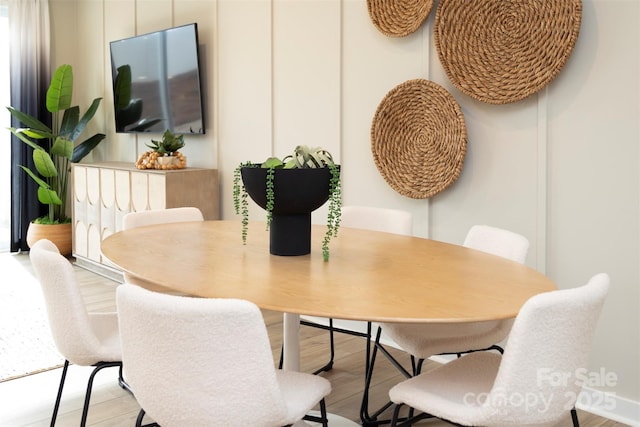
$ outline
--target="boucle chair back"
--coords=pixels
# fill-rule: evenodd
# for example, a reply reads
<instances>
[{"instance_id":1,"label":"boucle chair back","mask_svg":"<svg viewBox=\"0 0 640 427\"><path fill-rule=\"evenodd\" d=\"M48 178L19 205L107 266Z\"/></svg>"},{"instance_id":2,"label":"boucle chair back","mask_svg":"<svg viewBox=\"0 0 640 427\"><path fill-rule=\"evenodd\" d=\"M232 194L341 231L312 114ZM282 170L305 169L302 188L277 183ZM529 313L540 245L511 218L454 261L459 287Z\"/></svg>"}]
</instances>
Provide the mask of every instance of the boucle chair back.
<instances>
[{"instance_id":1,"label":"boucle chair back","mask_svg":"<svg viewBox=\"0 0 640 427\"><path fill-rule=\"evenodd\" d=\"M506 258L521 263L525 262L529 246L529 240L521 235L510 231L485 225L473 225L469 231L464 241L463 246Z\"/></svg>"},{"instance_id":2,"label":"boucle chair back","mask_svg":"<svg viewBox=\"0 0 640 427\"><path fill-rule=\"evenodd\" d=\"M530 298L521 309L515 321L492 389L487 399L486 409L495 414L495 420L503 423L507 421L515 425L524 425L531 423L554 422L564 415L575 403L584 381L593 335L601 309L609 288L609 276L603 273L593 276L586 285L576 288L543 293ZM513 404L514 399L503 399L510 396L537 397L537 405Z\"/></svg>"},{"instance_id":3,"label":"boucle chair back","mask_svg":"<svg viewBox=\"0 0 640 427\"><path fill-rule=\"evenodd\" d=\"M121 350L119 341L117 316L115 312L88 313L72 265L67 258L61 255L57 247L48 239L41 239L31 247L29 257L42 290L51 332L57 349L65 359L51 420L51 426L55 424L60 405L68 367L70 362L82 366L95 366L88 381L81 418L80 425L85 427L88 414L94 376L105 367L120 367L119 378L120 385L127 388L122 375Z\"/></svg>"},{"instance_id":4,"label":"boucle chair back","mask_svg":"<svg viewBox=\"0 0 640 427\"><path fill-rule=\"evenodd\" d=\"M125 375L140 405L147 414L163 427L231 425L271 426L282 425L287 412L286 405L279 388L269 340L261 313L255 305L247 301L232 299L215 299L172 296L149 291L135 285L128 285L117 288L117 302L121 334Z\"/></svg>"},{"instance_id":5,"label":"boucle chair back","mask_svg":"<svg viewBox=\"0 0 640 427\"><path fill-rule=\"evenodd\" d=\"M156 210L140 211L130 212L124 215L122 222L123 230L127 230L139 227L153 225L182 222L199 221L205 221L202 212L197 207L180 207L176 208L172 208ZM126 272L123 272L124 283L131 283L141 285L149 285L145 281Z\"/></svg>"},{"instance_id":6,"label":"boucle chair back","mask_svg":"<svg viewBox=\"0 0 640 427\"><path fill-rule=\"evenodd\" d=\"M426 413L458 425L498 427L554 426L570 412L574 427L579 426L575 405L582 386L587 377L588 358L597 321L609 287L609 275L599 274L592 277L586 285L580 287L543 293L532 297L523 305L515 321L503 355L485 351L471 353L395 385L388 393L396 406L391 426L398 420L400 407L407 405L421 412L417 418L423 418Z\"/></svg>"},{"instance_id":7,"label":"boucle chair back","mask_svg":"<svg viewBox=\"0 0 640 427\"><path fill-rule=\"evenodd\" d=\"M370 230L403 235L412 235L412 213L405 211L396 209L360 206L343 206L341 212L341 225L346 227Z\"/></svg>"},{"instance_id":8,"label":"boucle chair back","mask_svg":"<svg viewBox=\"0 0 640 427\"><path fill-rule=\"evenodd\" d=\"M34 244L30 251L30 259L42 289L48 318L52 335L57 349L69 362L82 366L89 366L101 361L120 361L119 346L100 341L99 332L91 328L97 324L91 321L87 312L72 265L69 260L60 254L57 247L50 241L46 239L41 239Z\"/></svg>"},{"instance_id":9,"label":"boucle chair back","mask_svg":"<svg viewBox=\"0 0 640 427\"><path fill-rule=\"evenodd\" d=\"M157 210L139 211L127 213L123 218L123 229L126 230L142 226L169 223L177 222L204 221L203 213L197 207L179 207L173 208Z\"/></svg>"}]
</instances>

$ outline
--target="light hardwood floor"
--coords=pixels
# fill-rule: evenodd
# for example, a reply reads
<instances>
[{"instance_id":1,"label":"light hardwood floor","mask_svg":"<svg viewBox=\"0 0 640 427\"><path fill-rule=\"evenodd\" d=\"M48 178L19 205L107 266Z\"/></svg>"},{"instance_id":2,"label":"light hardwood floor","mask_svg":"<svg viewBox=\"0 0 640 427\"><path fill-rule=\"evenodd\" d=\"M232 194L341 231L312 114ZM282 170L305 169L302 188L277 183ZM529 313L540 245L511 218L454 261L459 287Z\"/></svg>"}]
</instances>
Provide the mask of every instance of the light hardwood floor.
<instances>
[{"instance_id":1,"label":"light hardwood floor","mask_svg":"<svg viewBox=\"0 0 640 427\"><path fill-rule=\"evenodd\" d=\"M0 383L0 427L48 426L59 379L60 369L50 371ZM359 422L359 410L364 376L365 344L362 338L336 334L336 357L334 367L330 372L321 374L331 381L333 390L327 400L328 412ZM87 426L133 426L139 409L134 397L117 385L117 369L106 369L96 376ZM63 427L77 426L79 423L85 388L90 368L71 366L57 424ZM117 283L78 267L76 271L82 285L82 292L89 311L109 311L115 309L114 294ZM328 354L328 334L315 328L301 327L301 370L310 372L325 362ZM388 389L403 378L382 356L376 364L376 372L371 393L372 407L386 402ZM269 331L275 362L279 356L282 333L282 317L280 313L264 311L263 315ZM578 410L582 427L611 427L625 425ZM438 420L421 421L420 426L440 427L450 425ZM0 256L16 256L25 268L30 269L27 254L16 255L0 254ZM572 426L569 414L558 426ZM435 366L435 362L426 362L425 370ZM11 272L3 272L3 277L10 277ZM401 352L392 351L395 355L404 356Z\"/></svg>"}]
</instances>

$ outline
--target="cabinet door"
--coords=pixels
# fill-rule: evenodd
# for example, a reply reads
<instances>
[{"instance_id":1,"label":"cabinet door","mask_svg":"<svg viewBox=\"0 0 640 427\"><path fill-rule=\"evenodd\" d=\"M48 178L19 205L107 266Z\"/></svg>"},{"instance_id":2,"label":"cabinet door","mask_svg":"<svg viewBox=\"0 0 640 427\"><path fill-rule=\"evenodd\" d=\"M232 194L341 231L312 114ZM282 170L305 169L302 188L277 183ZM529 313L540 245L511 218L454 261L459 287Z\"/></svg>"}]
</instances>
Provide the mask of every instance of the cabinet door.
<instances>
[{"instance_id":1,"label":"cabinet door","mask_svg":"<svg viewBox=\"0 0 640 427\"><path fill-rule=\"evenodd\" d=\"M87 233L87 252L86 256L93 261L99 262L101 257L100 253L101 231L101 197L100 172L100 168L89 167L87 170Z\"/></svg>"},{"instance_id":2,"label":"cabinet door","mask_svg":"<svg viewBox=\"0 0 640 427\"><path fill-rule=\"evenodd\" d=\"M73 173L73 233L74 237L73 242L73 255L87 257L87 179L86 175L87 171L87 167L77 166L73 166Z\"/></svg>"},{"instance_id":3,"label":"cabinet door","mask_svg":"<svg viewBox=\"0 0 640 427\"><path fill-rule=\"evenodd\" d=\"M122 230L122 220L123 216L132 211L131 180L130 172L126 170L115 170L115 205L114 209L115 221L115 232Z\"/></svg>"},{"instance_id":4,"label":"cabinet door","mask_svg":"<svg viewBox=\"0 0 640 427\"><path fill-rule=\"evenodd\" d=\"M101 234L103 237L105 233L112 234L115 229L115 212L117 204L116 203L116 170L103 168L100 171L100 188L101 210L100 214L101 224Z\"/></svg>"},{"instance_id":5,"label":"cabinet door","mask_svg":"<svg viewBox=\"0 0 640 427\"><path fill-rule=\"evenodd\" d=\"M149 193L148 178L151 174L139 172L131 172L130 176L131 180L131 211L142 211L149 210Z\"/></svg>"},{"instance_id":6,"label":"cabinet door","mask_svg":"<svg viewBox=\"0 0 640 427\"><path fill-rule=\"evenodd\" d=\"M172 207L193 206L200 208L206 219L218 219L218 196L217 171L197 168L171 172L155 171L140 171L127 164L73 164L73 183L73 253L83 265L104 273L117 268L101 256L100 247L102 240L112 234L122 230L122 219L127 213L135 211L156 210Z\"/></svg>"},{"instance_id":7,"label":"cabinet door","mask_svg":"<svg viewBox=\"0 0 640 427\"><path fill-rule=\"evenodd\" d=\"M149 210L155 210L164 209L167 207L166 198L166 186L167 176L164 174L149 174L148 178Z\"/></svg>"}]
</instances>

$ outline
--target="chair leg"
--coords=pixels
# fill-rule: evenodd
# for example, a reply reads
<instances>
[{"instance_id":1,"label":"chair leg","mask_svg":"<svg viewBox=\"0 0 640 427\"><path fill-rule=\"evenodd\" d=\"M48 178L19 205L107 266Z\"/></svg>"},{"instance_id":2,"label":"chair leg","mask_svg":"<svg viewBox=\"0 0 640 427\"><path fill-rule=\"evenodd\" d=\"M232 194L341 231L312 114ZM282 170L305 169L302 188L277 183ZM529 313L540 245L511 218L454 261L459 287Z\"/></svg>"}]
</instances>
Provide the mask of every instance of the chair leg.
<instances>
[{"instance_id":1,"label":"chair leg","mask_svg":"<svg viewBox=\"0 0 640 427\"><path fill-rule=\"evenodd\" d=\"M571 411L571 415L573 424L573 427L579 427L579 422L576 409L575 410L575 406Z\"/></svg>"},{"instance_id":2,"label":"chair leg","mask_svg":"<svg viewBox=\"0 0 640 427\"><path fill-rule=\"evenodd\" d=\"M141 427L143 419L144 419L145 413L144 409L140 409L139 413L137 417L135 427Z\"/></svg>"},{"instance_id":3,"label":"chair leg","mask_svg":"<svg viewBox=\"0 0 640 427\"><path fill-rule=\"evenodd\" d=\"M326 404L324 399L323 398L320 402L320 414L321 412L322 423L323 427L328 427L328 419L326 409Z\"/></svg>"},{"instance_id":4,"label":"chair leg","mask_svg":"<svg viewBox=\"0 0 640 427\"><path fill-rule=\"evenodd\" d=\"M369 391L371 384L375 363L377 352L380 351L385 357L393 365L407 378L409 378L420 373L424 359L417 359L411 355L412 370L413 374L409 373L384 347L380 342L382 328L378 327L371 355L370 361L367 365L367 371L365 377L365 383L360 411L360 416L363 426L376 426L382 424L387 424L391 420L379 420L376 418L394 404L390 401L373 413L369 413Z\"/></svg>"},{"instance_id":5,"label":"chair leg","mask_svg":"<svg viewBox=\"0 0 640 427\"><path fill-rule=\"evenodd\" d=\"M361 405L360 412L360 418L364 426L367 422L373 421L371 417L368 412L368 398L373 368L374 366L377 353L377 347L374 343L373 348L371 353L370 360L366 363L367 369L365 373L365 381ZM376 343L381 335L381 328L378 328L376 339Z\"/></svg>"},{"instance_id":6,"label":"chair leg","mask_svg":"<svg viewBox=\"0 0 640 427\"><path fill-rule=\"evenodd\" d=\"M369 365L371 354L371 350L372 328L372 324L369 320L367 323L366 342L366 351L365 372L365 376L369 369Z\"/></svg>"},{"instance_id":7,"label":"chair leg","mask_svg":"<svg viewBox=\"0 0 640 427\"><path fill-rule=\"evenodd\" d=\"M377 353L379 348L384 354L386 350L379 344L382 330L379 326L374 343L370 361L367 365L368 368L365 377L365 382L360 411L360 416L363 426L376 426L380 424L384 424L389 422L389 420L377 420L377 417L393 404L389 402L372 414L369 413L369 392ZM404 369L401 366L400 369Z\"/></svg>"},{"instance_id":8,"label":"chair leg","mask_svg":"<svg viewBox=\"0 0 640 427\"><path fill-rule=\"evenodd\" d=\"M122 388L132 394L134 394L133 393L129 385L124 378L123 373L123 368L122 363L119 368L119 375L118 382L121 388Z\"/></svg>"},{"instance_id":9,"label":"chair leg","mask_svg":"<svg viewBox=\"0 0 640 427\"><path fill-rule=\"evenodd\" d=\"M149 424L143 425L142 422L146 414L146 412L141 408L137 417L135 427L159 427L159 424L153 422Z\"/></svg>"},{"instance_id":10,"label":"chair leg","mask_svg":"<svg viewBox=\"0 0 640 427\"><path fill-rule=\"evenodd\" d=\"M330 351L330 358L328 362L323 366L314 371L313 374L318 374L322 372L326 372L332 369L334 361L335 352L334 339L334 334L333 319L329 317L329 326L328 331L329 329Z\"/></svg>"},{"instance_id":11,"label":"chair leg","mask_svg":"<svg viewBox=\"0 0 640 427\"><path fill-rule=\"evenodd\" d=\"M399 414L402 404L397 404L394 409L390 425L390 427L396 427L397 425Z\"/></svg>"},{"instance_id":12,"label":"chair leg","mask_svg":"<svg viewBox=\"0 0 640 427\"><path fill-rule=\"evenodd\" d=\"M328 427L328 419L326 409L326 403L324 399L319 401L320 411L320 416L317 416L308 414L303 417L303 420L310 421L316 423L321 423L323 427Z\"/></svg>"},{"instance_id":13,"label":"chair leg","mask_svg":"<svg viewBox=\"0 0 640 427\"><path fill-rule=\"evenodd\" d=\"M89 378L87 387L80 426L82 427L86 426L86 422L87 418L93 382L95 376L98 372L104 368L111 367L121 367L123 363L119 362L100 362L95 365L95 368L92 372Z\"/></svg>"},{"instance_id":14,"label":"chair leg","mask_svg":"<svg viewBox=\"0 0 640 427\"><path fill-rule=\"evenodd\" d=\"M64 385L69 364L69 360L65 360L62 372L57 395L51 420L50 427L54 427L56 420Z\"/></svg>"},{"instance_id":15,"label":"chair leg","mask_svg":"<svg viewBox=\"0 0 640 427\"><path fill-rule=\"evenodd\" d=\"M312 373L317 374L331 370L333 366L335 357L335 344L334 337L336 332L348 334L355 336L365 337L367 341L366 345L366 349L365 372L368 371L368 365L370 358L371 350L372 326L371 322L367 322L367 332L365 333L346 329L336 328L333 325L333 319L329 317L329 325L327 326L315 324L311 322L301 321L300 324L302 325L329 330L330 348L330 357L328 362L323 366ZM279 359L278 368L282 370L283 364L283 351L281 346L280 358Z\"/></svg>"}]
</instances>

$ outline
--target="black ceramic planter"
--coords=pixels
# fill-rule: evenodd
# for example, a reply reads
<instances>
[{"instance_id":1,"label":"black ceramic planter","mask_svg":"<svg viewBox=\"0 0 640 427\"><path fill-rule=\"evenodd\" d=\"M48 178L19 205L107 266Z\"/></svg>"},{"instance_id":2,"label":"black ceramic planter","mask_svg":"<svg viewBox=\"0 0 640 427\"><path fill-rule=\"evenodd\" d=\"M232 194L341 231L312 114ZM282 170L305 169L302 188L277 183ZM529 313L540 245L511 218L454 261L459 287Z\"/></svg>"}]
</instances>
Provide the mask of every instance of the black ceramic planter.
<instances>
[{"instance_id":1,"label":"black ceramic planter","mask_svg":"<svg viewBox=\"0 0 640 427\"><path fill-rule=\"evenodd\" d=\"M270 227L270 253L274 255L293 256L310 254L311 248L311 212L322 206L329 198L331 172L329 168L320 168L316 169L274 169L274 204L272 220ZM243 183L251 199L261 208L266 209L267 204L266 193L266 178L268 169L257 167L242 167L241 172Z\"/></svg>"}]
</instances>

